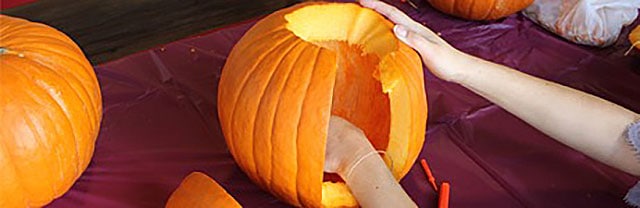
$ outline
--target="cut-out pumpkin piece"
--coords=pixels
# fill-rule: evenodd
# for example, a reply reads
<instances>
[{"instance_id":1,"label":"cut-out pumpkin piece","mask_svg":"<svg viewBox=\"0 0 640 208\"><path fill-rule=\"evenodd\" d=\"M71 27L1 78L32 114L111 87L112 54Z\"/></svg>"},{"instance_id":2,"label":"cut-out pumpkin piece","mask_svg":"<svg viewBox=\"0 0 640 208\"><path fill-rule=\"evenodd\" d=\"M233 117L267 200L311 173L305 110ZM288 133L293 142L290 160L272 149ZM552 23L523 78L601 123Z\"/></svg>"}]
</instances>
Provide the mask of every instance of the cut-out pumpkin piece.
<instances>
[{"instance_id":1,"label":"cut-out pumpkin piece","mask_svg":"<svg viewBox=\"0 0 640 208\"><path fill-rule=\"evenodd\" d=\"M226 191L223 187L222 187L214 180L203 173L199 172L193 172L184 179L176 190L172 194L166 204L166 208L218 208L216 207L225 208L241 208L240 204L230 195Z\"/></svg>"},{"instance_id":2,"label":"cut-out pumpkin piece","mask_svg":"<svg viewBox=\"0 0 640 208\"><path fill-rule=\"evenodd\" d=\"M427 116L427 108L421 59L415 51L395 38L392 30L393 24L374 11L352 3L307 2L275 12L255 24L241 39L232 50L222 71L218 94L218 110L221 126L230 151L241 169L258 185L291 205L310 207L333 206L353 206L353 197L343 182L330 183L323 172L325 147L330 115L340 116L362 129L369 140L377 150L385 152L383 158L398 181L409 171L423 145Z\"/></svg>"},{"instance_id":3,"label":"cut-out pumpkin piece","mask_svg":"<svg viewBox=\"0 0 640 208\"><path fill-rule=\"evenodd\" d=\"M428 0L429 3L435 8L445 13L462 18L473 20L493 20L505 17L524 9L534 2L532 0Z\"/></svg>"},{"instance_id":4,"label":"cut-out pumpkin piece","mask_svg":"<svg viewBox=\"0 0 640 208\"><path fill-rule=\"evenodd\" d=\"M81 50L71 39L61 32L46 25L0 14L0 207L42 207L67 192L87 167L92 158L102 115L102 101L99 84L93 69Z\"/></svg>"}]
</instances>

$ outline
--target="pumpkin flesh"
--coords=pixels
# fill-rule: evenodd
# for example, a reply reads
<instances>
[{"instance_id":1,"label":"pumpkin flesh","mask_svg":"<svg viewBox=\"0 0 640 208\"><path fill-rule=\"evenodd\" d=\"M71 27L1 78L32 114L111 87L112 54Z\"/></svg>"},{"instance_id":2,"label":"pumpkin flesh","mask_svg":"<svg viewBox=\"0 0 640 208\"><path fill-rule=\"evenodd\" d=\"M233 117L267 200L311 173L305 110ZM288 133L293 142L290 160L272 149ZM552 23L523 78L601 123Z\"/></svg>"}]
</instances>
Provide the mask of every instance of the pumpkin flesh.
<instances>
[{"instance_id":1,"label":"pumpkin flesh","mask_svg":"<svg viewBox=\"0 0 640 208\"><path fill-rule=\"evenodd\" d=\"M375 12L352 3L347 4L314 2L300 4L277 12L258 22L240 41L233 49L223 70L219 88L218 104L221 125L230 150L239 165L252 180L281 199L295 206L320 207L358 206L343 182L334 183L326 179L323 172L325 146L329 119L332 114L343 117L363 130L376 149L385 151L383 157L395 177L399 179L407 173L421 149L424 138L426 119L426 99L423 85L422 66L419 56L413 50L396 39L391 30L394 25Z\"/></svg>"}]
</instances>

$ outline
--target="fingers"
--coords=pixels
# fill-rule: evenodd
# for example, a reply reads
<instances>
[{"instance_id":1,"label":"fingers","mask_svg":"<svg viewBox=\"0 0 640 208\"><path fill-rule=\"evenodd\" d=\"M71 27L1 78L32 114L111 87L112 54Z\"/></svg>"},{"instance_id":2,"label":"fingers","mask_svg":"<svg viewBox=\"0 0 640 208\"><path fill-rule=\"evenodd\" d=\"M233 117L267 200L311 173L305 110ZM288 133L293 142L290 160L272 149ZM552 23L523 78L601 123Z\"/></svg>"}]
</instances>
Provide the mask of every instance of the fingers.
<instances>
[{"instance_id":1,"label":"fingers","mask_svg":"<svg viewBox=\"0 0 640 208\"><path fill-rule=\"evenodd\" d=\"M429 38L415 32L402 25L396 25L393 30L396 36L403 42L416 50L423 55L428 55L429 51L433 51L433 48L438 47L437 41L429 39Z\"/></svg>"},{"instance_id":2,"label":"fingers","mask_svg":"<svg viewBox=\"0 0 640 208\"><path fill-rule=\"evenodd\" d=\"M444 41L432 31L428 28L412 19L403 12L395 7L378 0L359 0L360 4L368 8L373 9L381 14L386 17L397 25L403 25L414 31L420 33L432 41L437 42L442 44Z\"/></svg>"},{"instance_id":3,"label":"fingers","mask_svg":"<svg viewBox=\"0 0 640 208\"><path fill-rule=\"evenodd\" d=\"M408 16L400 10L379 0L359 0L360 4L365 7L372 9L387 17L388 19L397 24L410 25L419 24L414 21Z\"/></svg>"}]
</instances>

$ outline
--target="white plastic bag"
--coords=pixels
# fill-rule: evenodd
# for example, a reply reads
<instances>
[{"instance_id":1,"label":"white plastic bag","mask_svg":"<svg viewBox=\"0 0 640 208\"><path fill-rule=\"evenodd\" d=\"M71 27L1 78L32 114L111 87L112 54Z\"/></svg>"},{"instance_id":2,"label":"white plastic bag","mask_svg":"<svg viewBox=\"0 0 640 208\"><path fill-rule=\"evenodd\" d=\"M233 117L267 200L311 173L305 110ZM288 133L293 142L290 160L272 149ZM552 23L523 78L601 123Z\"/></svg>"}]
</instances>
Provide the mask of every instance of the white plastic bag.
<instances>
[{"instance_id":1,"label":"white plastic bag","mask_svg":"<svg viewBox=\"0 0 640 208\"><path fill-rule=\"evenodd\" d=\"M524 10L524 14L534 21L551 31L569 40L580 44L603 47L611 44L616 41L620 33L622 27L632 23L636 19L640 5L640 0L535 0L533 4Z\"/></svg>"}]
</instances>

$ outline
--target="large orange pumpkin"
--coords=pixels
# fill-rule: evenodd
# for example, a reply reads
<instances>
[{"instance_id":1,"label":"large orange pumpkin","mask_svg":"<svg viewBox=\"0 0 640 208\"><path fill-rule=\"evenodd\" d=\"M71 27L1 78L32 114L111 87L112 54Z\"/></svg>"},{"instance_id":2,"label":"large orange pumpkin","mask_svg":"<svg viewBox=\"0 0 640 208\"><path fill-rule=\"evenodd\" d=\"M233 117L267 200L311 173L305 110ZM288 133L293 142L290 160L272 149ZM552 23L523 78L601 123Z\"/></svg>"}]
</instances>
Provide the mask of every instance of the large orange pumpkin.
<instances>
[{"instance_id":1,"label":"large orange pumpkin","mask_svg":"<svg viewBox=\"0 0 640 208\"><path fill-rule=\"evenodd\" d=\"M427 0L431 5L442 12L466 19L477 20L495 20L515 13L529 6L534 0Z\"/></svg>"},{"instance_id":2,"label":"large orange pumpkin","mask_svg":"<svg viewBox=\"0 0 640 208\"><path fill-rule=\"evenodd\" d=\"M45 25L7 16L0 15L0 207L37 207L45 205L66 192L87 167L92 156L101 118L101 96L98 83L92 67L76 44L61 32Z\"/></svg>"},{"instance_id":3,"label":"large orange pumpkin","mask_svg":"<svg viewBox=\"0 0 640 208\"><path fill-rule=\"evenodd\" d=\"M362 129L375 147L386 152L384 158L395 177L400 179L407 173L414 162L423 144L427 117L427 109L421 61L416 52L396 39L392 31L393 24L377 13L353 3L332 3L312 2L301 4L275 12L260 21L246 33L233 49L224 67L219 85L218 106L220 122L230 151L241 168L253 181L279 198L295 206L317 207L324 206L355 206L353 198L343 182L334 183L327 181L323 174L325 147L329 119L332 114L347 119Z\"/></svg>"},{"instance_id":4,"label":"large orange pumpkin","mask_svg":"<svg viewBox=\"0 0 640 208\"><path fill-rule=\"evenodd\" d=\"M199 172L193 172L184 179L176 190L175 190L167 201L166 208L240 208L241 206L233 197L226 192L226 190L215 181L203 173Z\"/></svg>"}]
</instances>

